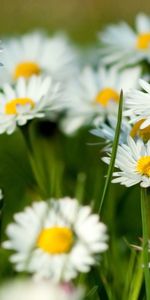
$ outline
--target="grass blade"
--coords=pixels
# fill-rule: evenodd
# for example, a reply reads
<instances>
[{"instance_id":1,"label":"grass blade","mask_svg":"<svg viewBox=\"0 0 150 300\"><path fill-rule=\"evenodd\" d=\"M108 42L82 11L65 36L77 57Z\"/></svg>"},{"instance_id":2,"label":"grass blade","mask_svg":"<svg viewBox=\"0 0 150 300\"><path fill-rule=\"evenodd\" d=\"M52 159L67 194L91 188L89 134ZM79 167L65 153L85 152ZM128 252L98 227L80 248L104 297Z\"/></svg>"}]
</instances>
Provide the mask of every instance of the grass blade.
<instances>
[{"instance_id":1,"label":"grass blade","mask_svg":"<svg viewBox=\"0 0 150 300\"><path fill-rule=\"evenodd\" d=\"M107 196L108 191L112 177L112 175L114 167L117 150L119 141L119 138L121 126L122 117L123 101L123 91L121 91L120 96L118 112L117 124L116 127L114 140L112 148L112 153L110 163L108 168L108 172L106 178L106 179L102 196L99 209L99 215L101 212L101 210L104 202Z\"/></svg>"},{"instance_id":2,"label":"grass blade","mask_svg":"<svg viewBox=\"0 0 150 300\"><path fill-rule=\"evenodd\" d=\"M141 210L142 222L143 240L143 257L144 273L145 283L146 295L146 299L149 300L150 298L150 274L148 265L149 263L149 254L148 249L149 231L149 201L147 193L147 191L145 188L141 188Z\"/></svg>"}]
</instances>

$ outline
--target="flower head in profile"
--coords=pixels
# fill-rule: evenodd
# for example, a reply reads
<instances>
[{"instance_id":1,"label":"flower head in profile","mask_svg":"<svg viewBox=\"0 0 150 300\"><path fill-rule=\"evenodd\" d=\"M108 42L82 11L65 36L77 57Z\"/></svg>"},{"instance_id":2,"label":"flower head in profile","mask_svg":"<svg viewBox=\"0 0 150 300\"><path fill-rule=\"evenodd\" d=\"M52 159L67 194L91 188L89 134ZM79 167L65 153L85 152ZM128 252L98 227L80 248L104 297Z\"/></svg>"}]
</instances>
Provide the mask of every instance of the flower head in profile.
<instances>
[{"instance_id":1,"label":"flower head in profile","mask_svg":"<svg viewBox=\"0 0 150 300\"><path fill-rule=\"evenodd\" d=\"M123 144L119 146L118 145L117 157L116 155L115 167L120 170L117 170L119 171L112 173L114 178L112 182L117 183L119 183L128 187L131 186L138 184L143 187L145 188L150 187L150 140L146 145L142 140L138 139L139 140L135 141L130 137L128 137L128 139L127 144ZM105 157L104 156L103 161L109 164L110 160L110 157Z\"/></svg>"},{"instance_id":2,"label":"flower head in profile","mask_svg":"<svg viewBox=\"0 0 150 300\"><path fill-rule=\"evenodd\" d=\"M30 120L34 118L40 118L44 117L48 113L54 113L62 108L64 102L62 98L62 91L59 83L54 81L50 76L45 78L33 76L27 81L23 78L19 78L15 85L13 86L6 84L3 85L3 91L0 92L0 133L5 133L11 134L15 130L17 125L20 126L24 125Z\"/></svg>"},{"instance_id":3,"label":"flower head in profile","mask_svg":"<svg viewBox=\"0 0 150 300\"><path fill-rule=\"evenodd\" d=\"M114 141L116 125L117 125L117 118L113 116L109 116L111 117L108 117L107 122L103 122L97 127L91 130L90 129L91 134L92 134L105 140L107 144L108 143L112 143ZM132 129L131 124L130 126L129 121L127 118L123 118L121 128L119 139L119 143L122 144L122 143L126 143L128 137Z\"/></svg>"},{"instance_id":4,"label":"flower head in profile","mask_svg":"<svg viewBox=\"0 0 150 300\"><path fill-rule=\"evenodd\" d=\"M21 77L28 78L34 75L43 75L47 74L52 76L56 79L61 79L65 77L74 70L76 58L75 52L69 42L66 36L62 34L54 35L56 36L48 37L44 32L33 32L14 38L7 39L3 41L5 50L4 52L5 66L5 73L3 72L2 81L13 81Z\"/></svg>"},{"instance_id":5,"label":"flower head in profile","mask_svg":"<svg viewBox=\"0 0 150 300\"><path fill-rule=\"evenodd\" d=\"M30 280L14 281L16 280L12 281L11 281L4 284L0 287L0 292L1 300L61 300L59 299L66 300L81 300L81 299L83 295L83 290L80 288L75 288L70 284L63 285L51 283L52 282L43 282L45 281L34 282Z\"/></svg>"},{"instance_id":6,"label":"flower head in profile","mask_svg":"<svg viewBox=\"0 0 150 300\"><path fill-rule=\"evenodd\" d=\"M17 252L11 256L11 260L16 266L16 271L27 271L34 274L38 278L49 278L55 282L62 281L66 282L77 276L78 272L88 272L93 265L96 264L96 258L99 253L104 252L108 248L107 241L106 226L99 221L98 215L92 214L89 206L84 207L79 205L77 199L63 198L64 199L56 200L52 199L47 202L38 202L33 204L32 207L27 207L24 212L18 213L14 216L15 222L9 225L7 229L7 233L9 240L3 243L3 246L8 249L12 249Z\"/></svg>"},{"instance_id":7,"label":"flower head in profile","mask_svg":"<svg viewBox=\"0 0 150 300\"><path fill-rule=\"evenodd\" d=\"M146 137L150 137L150 84L144 80L140 80L139 82L142 89L142 91L138 90L132 90L128 93L126 101L126 107L127 109L125 113L127 115L130 117L132 123L136 123L134 126L133 134L137 132L136 131L140 129L140 134Z\"/></svg>"},{"instance_id":8,"label":"flower head in profile","mask_svg":"<svg viewBox=\"0 0 150 300\"><path fill-rule=\"evenodd\" d=\"M99 37L101 45L100 54L102 63L106 65L115 64L119 66L117 67L122 67L136 64L145 60L150 61L150 17L143 14L139 14L136 18L135 23L135 30L130 27L127 23L123 22L117 25L111 25L107 27L103 32L99 33Z\"/></svg>"},{"instance_id":9,"label":"flower head in profile","mask_svg":"<svg viewBox=\"0 0 150 300\"><path fill-rule=\"evenodd\" d=\"M70 134L74 132L81 127L95 124L97 125L104 121L107 116L117 116L118 107L119 99L119 95L122 88L125 93L131 88L136 87L141 71L139 67L137 67L120 72L114 68L108 69L101 67L96 71L89 67L85 67L82 72L79 76L77 80L72 82L68 82L67 96L70 101L70 106L64 119L62 123L62 128L64 132Z\"/></svg>"}]
</instances>

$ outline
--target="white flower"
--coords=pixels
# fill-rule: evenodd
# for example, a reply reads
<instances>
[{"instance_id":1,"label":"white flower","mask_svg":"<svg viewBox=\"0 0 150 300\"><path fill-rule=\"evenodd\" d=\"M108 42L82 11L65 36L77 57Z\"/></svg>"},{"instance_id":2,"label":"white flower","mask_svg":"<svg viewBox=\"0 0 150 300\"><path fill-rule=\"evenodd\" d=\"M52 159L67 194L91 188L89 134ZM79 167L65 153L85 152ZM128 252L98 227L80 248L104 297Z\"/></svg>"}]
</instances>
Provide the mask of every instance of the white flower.
<instances>
[{"instance_id":1,"label":"white flower","mask_svg":"<svg viewBox=\"0 0 150 300\"><path fill-rule=\"evenodd\" d=\"M53 81L51 77L47 77L45 78L33 76L27 81L23 78L19 78L14 86L9 85L7 83L3 85L3 91L0 92L0 133L6 132L10 134L15 130L17 125L21 126L26 124L28 120L35 118L39 118L43 117L48 113L54 113L61 109L63 105L62 93L60 85L58 82Z\"/></svg>"},{"instance_id":2,"label":"white flower","mask_svg":"<svg viewBox=\"0 0 150 300\"><path fill-rule=\"evenodd\" d=\"M146 145L142 140L138 139L136 142L130 137L128 137L128 139L127 144L123 144L120 146L118 146L118 149L115 164L115 166L120 170L112 174L116 178L112 180L112 182L117 183L119 183L128 187L139 183L141 186L145 188L150 186L150 140ZM110 163L110 157L106 157L102 160L108 164Z\"/></svg>"},{"instance_id":3,"label":"white flower","mask_svg":"<svg viewBox=\"0 0 150 300\"><path fill-rule=\"evenodd\" d=\"M105 65L116 64L120 67L131 65L138 63L145 60L150 61L150 18L143 14L139 14L136 18L135 25L135 30L132 29L127 23L123 22L117 25L112 25L107 27L103 32L99 34L99 38L102 46L100 50L101 62L105 64Z\"/></svg>"},{"instance_id":4,"label":"white flower","mask_svg":"<svg viewBox=\"0 0 150 300\"><path fill-rule=\"evenodd\" d=\"M135 90L131 90L127 95L126 103L127 111L124 113L129 116L130 116L132 123L136 121L138 122L138 121L142 120L140 128L143 129L150 126L150 84L143 80L140 80L139 82L141 87L143 90L144 91Z\"/></svg>"},{"instance_id":5,"label":"white flower","mask_svg":"<svg viewBox=\"0 0 150 300\"><path fill-rule=\"evenodd\" d=\"M70 45L65 35L61 34L51 37L49 37L45 34L41 32L32 32L22 36L8 39L3 41L4 45L5 73L3 71L3 75L1 81L10 81L18 79L19 77L23 77L28 78L33 75L40 75L45 74L52 75L54 79L66 78L74 70L75 56L75 52Z\"/></svg>"},{"instance_id":6,"label":"white flower","mask_svg":"<svg viewBox=\"0 0 150 300\"><path fill-rule=\"evenodd\" d=\"M97 128L90 130L91 133L96 136L102 138L106 140L106 142L113 142L114 140L115 132L117 121L116 117L110 116L107 121L107 122L108 123L104 122L97 127ZM119 144L126 143L128 135L130 134L131 130L131 126L129 123L128 119L124 118L123 118L121 126L121 129L119 139Z\"/></svg>"},{"instance_id":7,"label":"white flower","mask_svg":"<svg viewBox=\"0 0 150 300\"><path fill-rule=\"evenodd\" d=\"M68 82L67 96L70 101L70 108L67 113L61 125L62 129L65 133L70 134L74 132L81 127L84 126L96 124L99 124L104 121L107 115L117 115L119 95L122 88L125 93L132 87L136 87L141 71L139 67L134 68L119 72L114 67L109 70L102 67L99 68L97 72L89 67L85 67L77 80L72 82Z\"/></svg>"},{"instance_id":8,"label":"white flower","mask_svg":"<svg viewBox=\"0 0 150 300\"><path fill-rule=\"evenodd\" d=\"M102 223L100 223L98 215L91 214L91 208L88 206L83 207L79 205L76 199L65 198L58 200L51 199L47 202L38 202L33 204L32 207L27 207L24 212L14 215L15 223L9 225L7 229L7 233L9 240L3 243L3 246L8 249L14 249L17 253L11 256L11 260L16 266L16 271L21 271L25 270L34 274L36 278L49 278L56 282L59 281L68 281L77 276L78 272L88 272L91 266L95 264L97 255L108 248L107 243L106 226Z\"/></svg>"},{"instance_id":9,"label":"white flower","mask_svg":"<svg viewBox=\"0 0 150 300\"><path fill-rule=\"evenodd\" d=\"M79 300L81 299L83 294L83 290L80 288L76 289L70 285L68 283L68 286L62 285L53 284L50 282L33 282L28 280L20 281L11 281L2 285L0 288L0 299L3 300L61 300Z\"/></svg>"}]
</instances>

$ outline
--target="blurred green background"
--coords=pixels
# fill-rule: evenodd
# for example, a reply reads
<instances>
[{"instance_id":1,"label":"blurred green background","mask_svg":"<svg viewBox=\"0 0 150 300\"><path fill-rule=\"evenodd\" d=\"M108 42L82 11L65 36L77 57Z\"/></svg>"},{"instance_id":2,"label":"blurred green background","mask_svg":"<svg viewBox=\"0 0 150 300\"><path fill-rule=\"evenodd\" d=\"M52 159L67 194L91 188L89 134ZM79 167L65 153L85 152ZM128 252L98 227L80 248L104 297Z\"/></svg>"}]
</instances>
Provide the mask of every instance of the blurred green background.
<instances>
[{"instance_id":1,"label":"blurred green background","mask_svg":"<svg viewBox=\"0 0 150 300\"><path fill-rule=\"evenodd\" d=\"M0 4L0 35L20 33L39 28L43 28L49 31L63 30L67 31L74 40L82 44L89 44L96 41L96 33L106 24L124 19L133 25L134 17L137 13L142 12L149 14L150 10L150 3L148 0L144 1L134 1L128 0L124 1L112 0L39 0L33 1L5 0L1 0ZM91 136L87 128L80 131L76 136L69 138L60 133L57 127L50 130L48 136L45 133L46 123L44 129L35 127L31 128L36 135L33 141L33 145L36 153L36 159L35 164L39 167L42 175L46 160L47 166L46 174L41 177L41 183L46 188L45 194L47 198L50 195L57 197L64 196L77 196L84 204L88 203L92 200L96 200L96 205L95 210L99 206L107 168L100 160L101 152L101 145L93 146L88 145L99 141L99 139ZM102 270L104 271L103 278L107 277L114 294L115 300L121 299L122 292L128 267L129 261L129 247L128 242L138 244L141 235L140 196L138 188L128 189L118 186L112 184L110 196L105 204L102 220L107 224L110 236L110 240L111 250L103 263ZM7 223L11 221L13 213L22 209L26 205L38 198L35 181L28 158L27 149L19 130L11 136L3 135L0 136L0 187L2 187L5 197L3 215L2 229L4 238L4 229ZM14 274L11 264L8 263L8 253L1 249L0 252L0 281L5 278Z\"/></svg>"},{"instance_id":2,"label":"blurred green background","mask_svg":"<svg viewBox=\"0 0 150 300\"><path fill-rule=\"evenodd\" d=\"M150 4L149 0L142 1L138 0L128 0L124 1L112 0L28 0L24 1L16 0L0 0L0 33L12 33L23 32L27 30L39 27L46 28L53 31L58 30L67 30L78 42L92 42L95 38L95 33L100 29L102 25L111 22L117 21L124 19L132 23L135 14L142 11L148 14L150 11Z\"/></svg>"}]
</instances>

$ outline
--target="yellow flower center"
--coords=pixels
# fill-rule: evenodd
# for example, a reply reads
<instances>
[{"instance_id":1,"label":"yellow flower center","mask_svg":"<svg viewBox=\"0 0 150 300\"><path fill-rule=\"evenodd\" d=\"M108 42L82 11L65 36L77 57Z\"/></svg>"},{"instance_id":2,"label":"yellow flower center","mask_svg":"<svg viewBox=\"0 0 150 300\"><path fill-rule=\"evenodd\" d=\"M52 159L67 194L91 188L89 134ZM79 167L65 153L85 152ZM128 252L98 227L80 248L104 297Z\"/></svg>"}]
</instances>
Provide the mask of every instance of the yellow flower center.
<instances>
[{"instance_id":1,"label":"yellow flower center","mask_svg":"<svg viewBox=\"0 0 150 300\"><path fill-rule=\"evenodd\" d=\"M150 156L144 156L140 158L137 163L136 170L137 172L143 175L145 175L149 177L150 177Z\"/></svg>"},{"instance_id":2,"label":"yellow flower center","mask_svg":"<svg viewBox=\"0 0 150 300\"><path fill-rule=\"evenodd\" d=\"M15 78L13 79L18 79L19 77L23 77L28 78L33 75L39 75L41 71L39 65L37 63L30 61L27 61L20 63L16 66L13 77Z\"/></svg>"},{"instance_id":3,"label":"yellow flower center","mask_svg":"<svg viewBox=\"0 0 150 300\"><path fill-rule=\"evenodd\" d=\"M50 254L60 254L67 253L71 248L73 241L73 233L69 228L65 227L54 227L50 228L47 228L43 229L38 238L37 242L37 246L43 250L44 251Z\"/></svg>"},{"instance_id":4,"label":"yellow flower center","mask_svg":"<svg viewBox=\"0 0 150 300\"><path fill-rule=\"evenodd\" d=\"M142 119L140 120L136 123L134 125L131 131L130 132L130 136L133 138L137 136L141 137L145 143L146 142L150 139L150 125L145 128L141 129L140 128L140 127L145 120L146 119Z\"/></svg>"},{"instance_id":5,"label":"yellow flower center","mask_svg":"<svg viewBox=\"0 0 150 300\"><path fill-rule=\"evenodd\" d=\"M108 105L109 101L113 101L117 103L119 102L119 96L118 92L117 92L111 88L105 88L101 90L97 95L95 99L95 102L102 105L102 106L106 107Z\"/></svg>"},{"instance_id":6,"label":"yellow flower center","mask_svg":"<svg viewBox=\"0 0 150 300\"><path fill-rule=\"evenodd\" d=\"M5 109L5 113L10 115L17 114L17 105L21 105L23 106L29 104L30 104L32 108L33 108L35 104L34 105L34 101L29 98L18 98L14 99L10 101L7 104L6 102Z\"/></svg>"},{"instance_id":7,"label":"yellow flower center","mask_svg":"<svg viewBox=\"0 0 150 300\"><path fill-rule=\"evenodd\" d=\"M141 33L137 38L136 44L136 48L146 50L144 49L148 49L150 46L150 33Z\"/></svg>"}]
</instances>

